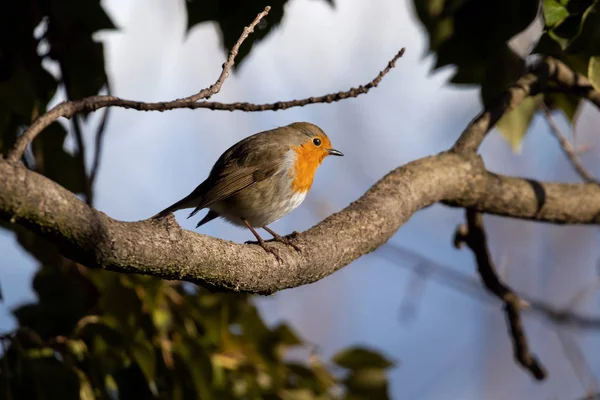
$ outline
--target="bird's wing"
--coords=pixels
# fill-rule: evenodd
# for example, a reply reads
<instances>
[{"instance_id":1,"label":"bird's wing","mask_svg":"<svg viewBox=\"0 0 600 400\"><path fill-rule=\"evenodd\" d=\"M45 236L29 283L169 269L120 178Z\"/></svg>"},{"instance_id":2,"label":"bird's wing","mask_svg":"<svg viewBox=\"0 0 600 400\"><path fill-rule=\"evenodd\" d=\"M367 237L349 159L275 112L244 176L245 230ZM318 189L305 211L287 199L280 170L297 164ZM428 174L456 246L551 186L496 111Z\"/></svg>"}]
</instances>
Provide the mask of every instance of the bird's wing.
<instances>
[{"instance_id":1,"label":"bird's wing","mask_svg":"<svg viewBox=\"0 0 600 400\"><path fill-rule=\"evenodd\" d=\"M218 175L209 178L212 184L211 186L202 197L202 200L192 212L188 218L194 215L202 209L208 207L212 204L225 199L246 188L256 183L271 177L281 169L281 162L278 160L265 161L259 163L260 167L229 166L224 167Z\"/></svg>"}]
</instances>

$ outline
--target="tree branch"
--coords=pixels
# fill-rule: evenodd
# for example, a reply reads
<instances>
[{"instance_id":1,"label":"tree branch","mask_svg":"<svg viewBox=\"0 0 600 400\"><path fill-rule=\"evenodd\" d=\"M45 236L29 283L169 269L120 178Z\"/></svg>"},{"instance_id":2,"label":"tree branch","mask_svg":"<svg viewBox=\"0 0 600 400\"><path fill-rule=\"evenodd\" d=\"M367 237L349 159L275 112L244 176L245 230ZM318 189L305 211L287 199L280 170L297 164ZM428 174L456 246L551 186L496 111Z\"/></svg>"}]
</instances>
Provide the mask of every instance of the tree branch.
<instances>
[{"instance_id":1,"label":"tree branch","mask_svg":"<svg viewBox=\"0 0 600 400\"><path fill-rule=\"evenodd\" d=\"M86 205L67 189L17 163L0 160L0 218L28 227L58 244L63 254L82 264L120 272L146 274L168 279L205 283L227 289L264 294L313 282L331 274L361 256L374 250L384 243L418 210L443 200L455 205L513 217L563 223L600 223L600 189L597 185L544 183L500 176L486 172L478 157L466 157L452 153L443 153L412 162L389 173L360 198L345 209L292 239L303 251L298 253L279 243L273 243L284 261L280 262L257 246L236 244L182 229L172 217L159 221L120 222ZM545 194L541 207L536 189Z\"/></svg>"},{"instance_id":2,"label":"tree branch","mask_svg":"<svg viewBox=\"0 0 600 400\"><path fill-rule=\"evenodd\" d=\"M70 118L77 113L86 111L91 112L107 107L119 107L141 111L165 111L184 108L189 109L198 109L203 108L212 110L258 112L283 110L294 107L300 107L311 104L335 102L365 94L371 89L377 86L386 74L394 67L396 62L404 53L404 47L390 60L385 68L369 83L347 90L315 97L310 97L302 99L263 104L255 104L242 102L230 103L199 101L218 93L232 66L241 44L253 30L256 25L269 11L271 7L266 7L264 11L257 16L250 26L245 28L237 43L230 52L228 60L223 66L223 70L217 81L209 87L192 96L171 101L149 103L130 100L108 95L102 96L92 96L81 100L62 102L35 120L17 141L6 157L8 161L16 161L21 157L28 145L48 126L54 121L61 117Z\"/></svg>"},{"instance_id":3,"label":"tree branch","mask_svg":"<svg viewBox=\"0 0 600 400\"><path fill-rule=\"evenodd\" d=\"M438 263L416 252L395 243L388 243L373 254L401 266L407 268L425 279L434 279L439 283L453 289L462 294L469 295L478 300L491 301L491 297L483 291L479 282L472 277L456 271L452 268ZM600 316L578 314L569 307L557 308L544 301L530 297L525 294L516 293L518 297L525 301L529 306L523 310L537 317L541 317L558 326L595 330L600 329ZM406 263L397 262L400 258Z\"/></svg>"},{"instance_id":4,"label":"tree branch","mask_svg":"<svg viewBox=\"0 0 600 400\"><path fill-rule=\"evenodd\" d=\"M540 76L543 69L536 74L532 73L522 77L507 91L501 100L493 103L489 106L477 116L473 120L462 133L452 148L452 151L465 154L476 152L487 134L500 119L505 114L515 108L526 98L540 92L542 83L547 76Z\"/></svg>"},{"instance_id":5,"label":"tree branch","mask_svg":"<svg viewBox=\"0 0 600 400\"><path fill-rule=\"evenodd\" d=\"M105 104L110 99L119 99L112 96L93 96L77 101L66 101L59 104L47 112L36 119L17 141L14 146L8 153L6 157L9 161L15 161L20 159L28 145L35 139L35 137L54 121L61 117L71 118L74 114L84 111L93 111L112 104ZM132 103L135 107L126 107L144 110L156 110L163 111L176 108L181 108L180 104L186 104L193 103L211 96L219 92L224 82L229 77L229 72L233 65L241 45L254 30L255 26L270 12L270 6L267 6L252 22L249 26L245 27L240 37L230 51L228 58L223 65L221 73L215 83L193 95L180 99L167 102L155 103L146 103L122 100L121 101Z\"/></svg>"},{"instance_id":6,"label":"tree branch","mask_svg":"<svg viewBox=\"0 0 600 400\"><path fill-rule=\"evenodd\" d=\"M547 375L546 370L530 351L522 324L520 313L521 308L528 307L527 303L519 298L517 294L500 280L488 249L486 234L483 225L483 219L481 214L472 210L466 210L467 224L459 226L456 232L454 240L455 247L460 247L464 242L470 248L475 257L480 277L486 288L505 303L505 310L513 344L515 359L538 380L543 380Z\"/></svg>"},{"instance_id":7,"label":"tree branch","mask_svg":"<svg viewBox=\"0 0 600 400\"><path fill-rule=\"evenodd\" d=\"M598 183L592 175L587 171L578 158L574 146L566 139L553 119L550 111L546 105L542 103L541 108L545 116L550 128L550 131L558 141L563 151L571 163L573 167L585 182L594 183Z\"/></svg>"},{"instance_id":8,"label":"tree branch","mask_svg":"<svg viewBox=\"0 0 600 400\"><path fill-rule=\"evenodd\" d=\"M558 84L562 90L579 95L586 98L600 108L600 92L595 91L587 78L573 71L561 61L548 57L539 62L531 69L531 73L524 75L506 92L500 100L489 105L470 123L460 136L452 148L452 151L463 154L476 152L485 138L487 134L503 115L518 106L526 97L535 95L547 89L550 82Z\"/></svg>"}]
</instances>

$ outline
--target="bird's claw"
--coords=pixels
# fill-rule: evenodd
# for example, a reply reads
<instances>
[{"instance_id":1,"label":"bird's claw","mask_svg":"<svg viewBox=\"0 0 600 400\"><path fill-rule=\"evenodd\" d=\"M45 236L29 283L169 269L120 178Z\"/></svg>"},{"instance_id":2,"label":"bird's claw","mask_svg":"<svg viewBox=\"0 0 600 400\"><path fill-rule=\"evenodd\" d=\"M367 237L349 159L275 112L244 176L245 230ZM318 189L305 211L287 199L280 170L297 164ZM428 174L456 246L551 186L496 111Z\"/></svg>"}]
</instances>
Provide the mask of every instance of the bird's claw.
<instances>
[{"instance_id":1,"label":"bird's claw","mask_svg":"<svg viewBox=\"0 0 600 400\"><path fill-rule=\"evenodd\" d=\"M294 248L296 251L301 252L301 249L288 238L287 237L279 236L275 238L274 241L277 241Z\"/></svg>"},{"instance_id":2,"label":"bird's claw","mask_svg":"<svg viewBox=\"0 0 600 400\"><path fill-rule=\"evenodd\" d=\"M267 253L271 253L276 257L278 261L282 262L282 259L277 250L271 247L267 246L268 242L264 242L252 241L250 240L245 242L245 244L251 244L258 245L264 249ZM301 249L287 238L280 236L271 240L273 241L280 242L295 249L296 251L301 252Z\"/></svg>"},{"instance_id":3,"label":"bird's claw","mask_svg":"<svg viewBox=\"0 0 600 400\"><path fill-rule=\"evenodd\" d=\"M263 249L268 253L269 253L273 254L278 261L279 262L281 263L283 261L277 250L273 248L265 246L263 246Z\"/></svg>"}]
</instances>

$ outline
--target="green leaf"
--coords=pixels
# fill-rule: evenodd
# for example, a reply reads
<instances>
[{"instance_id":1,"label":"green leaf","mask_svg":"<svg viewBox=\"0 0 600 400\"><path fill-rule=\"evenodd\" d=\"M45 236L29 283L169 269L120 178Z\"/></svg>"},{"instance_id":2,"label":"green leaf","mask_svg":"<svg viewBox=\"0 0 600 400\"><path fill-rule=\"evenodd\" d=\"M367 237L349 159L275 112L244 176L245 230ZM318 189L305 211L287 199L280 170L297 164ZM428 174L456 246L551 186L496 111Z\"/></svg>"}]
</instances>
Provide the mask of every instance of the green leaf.
<instances>
[{"instance_id":1,"label":"green leaf","mask_svg":"<svg viewBox=\"0 0 600 400\"><path fill-rule=\"evenodd\" d=\"M83 371L79 370L80 369L75 369L80 381L80 388L79 392L80 400L95 400L96 398L91 384L88 378Z\"/></svg>"},{"instance_id":2,"label":"green leaf","mask_svg":"<svg viewBox=\"0 0 600 400\"><path fill-rule=\"evenodd\" d=\"M539 97L529 97L522 101L520 105L503 116L497 124L497 127L502 135L510 145L514 153L520 153L522 141L526 134L538 107Z\"/></svg>"},{"instance_id":3,"label":"green leaf","mask_svg":"<svg viewBox=\"0 0 600 400\"><path fill-rule=\"evenodd\" d=\"M552 27L565 18L569 15L567 8L557 0L543 0L543 13L546 27L548 28Z\"/></svg>"},{"instance_id":4,"label":"green leaf","mask_svg":"<svg viewBox=\"0 0 600 400\"><path fill-rule=\"evenodd\" d=\"M84 277L67 268L64 270L54 265L42 267L33 280L33 287L39 299L38 303L22 305L13 311L21 326L26 326L37 333L43 340L60 335L67 336L72 332L77 323L85 314L93 301L90 284Z\"/></svg>"},{"instance_id":5,"label":"green leaf","mask_svg":"<svg viewBox=\"0 0 600 400\"><path fill-rule=\"evenodd\" d=\"M222 44L225 50L229 51L238 40L245 26L249 25L254 19L267 5L271 5L271 10L266 18L264 18L255 30L245 41L241 47L234 66L239 66L249 53L253 45L267 36L273 28L280 24L284 14L284 6L288 0L281 0L274 3L269 0L256 0L252 1L234 0L186 0L186 5L188 17L188 32L198 24L213 20L218 23Z\"/></svg>"},{"instance_id":6,"label":"green leaf","mask_svg":"<svg viewBox=\"0 0 600 400\"><path fill-rule=\"evenodd\" d=\"M569 122L574 123L575 119L577 116L582 101L580 97L576 95L568 93L545 93L544 96L544 100L548 108L552 110L561 110L569 121Z\"/></svg>"},{"instance_id":7,"label":"green leaf","mask_svg":"<svg viewBox=\"0 0 600 400\"><path fill-rule=\"evenodd\" d=\"M394 362L387 359L378 353L368 349L359 347L353 347L355 348L346 349L338 353L333 357L333 361L338 365L345 368L353 370L369 367L383 369L388 368L394 365Z\"/></svg>"},{"instance_id":8,"label":"green leaf","mask_svg":"<svg viewBox=\"0 0 600 400\"><path fill-rule=\"evenodd\" d=\"M588 77L591 83L595 90L600 90L600 56L594 56L590 58L588 69Z\"/></svg>"},{"instance_id":9,"label":"green leaf","mask_svg":"<svg viewBox=\"0 0 600 400\"><path fill-rule=\"evenodd\" d=\"M12 388L17 390L13 391L12 395L14 399L47 399L80 400L80 382L77 373L67 367L61 362L54 358L38 358L24 361L24 368L19 379L22 383L22 387Z\"/></svg>"},{"instance_id":10,"label":"green leaf","mask_svg":"<svg viewBox=\"0 0 600 400\"><path fill-rule=\"evenodd\" d=\"M482 96L485 102L502 92L522 73L523 63L506 44L515 35L527 28L538 14L538 0L512 0L497 2L450 0L413 0L417 14L428 31L430 50L434 51L437 57L434 70L450 65L456 65L456 72L451 81L457 84L482 84Z\"/></svg>"},{"instance_id":11,"label":"green leaf","mask_svg":"<svg viewBox=\"0 0 600 400\"><path fill-rule=\"evenodd\" d=\"M53 180L67 189L75 193L80 193L84 192L84 186L85 172L76 157L65 150L64 143L67 133L63 125L55 120L34 142L34 149L40 150L35 153L37 158L38 168L38 172Z\"/></svg>"},{"instance_id":12,"label":"green leaf","mask_svg":"<svg viewBox=\"0 0 600 400\"><path fill-rule=\"evenodd\" d=\"M352 394L362 394L368 398L387 399L389 398L387 383L387 375L385 370L380 368L364 368L353 371L344 381L344 382Z\"/></svg>"},{"instance_id":13,"label":"green leaf","mask_svg":"<svg viewBox=\"0 0 600 400\"><path fill-rule=\"evenodd\" d=\"M150 342L147 341L143 342L138 342L131 344L130 353L146 379L150 390L156 395L156 388L155 384L156 374L156 356L154 350L154 348Z\"/></svg>"},{"instance_id":14,"label":"green leaf","mask_svg":"<svg viewBox=\"0 0 600 400\"><path fill-rule=\"evenodd\" d=\"M102 30L110 30L115 29L115 26L101 4L101 0L62 0L53 5L60 17L56 17L56 23L59 23L61 31L77 31L84 34L90 34Z\"/></svg>"},{"instance_id":15,"label":"green leaf","mask_svg":"<svg viewBox=\"0 0 600 400\"><path fill-rule=\"evenodd\" d=\"M300 389L294 389L282 390L280 394L282 400L315 400L316 398L314 394L311 390L304 388Z\"/></svg>"},{"instance_id":16,"label":"green leaf","mask_svg":"<svg viewBox=\"0 0 600 400\"><path fill-rule=\"evenodd\" d=\"M273 341L283 345L292 346L301 344L302 342L295 332L286 324L282 323L275 328L272 333L273 338L272 339Z\"/></svg>"},{"instance_id":17,"label":"green leaf","mask_svg":"<svg viewBox=\"0 0 600 400\"><path fill-rule=\"evenodd\" d=\"M584 13L581 20L581 25L578 33L572 40L566 50L570 53L583 53L589 56L600 55L600 3L595 2Z\"/></svg>"}]
</instances>

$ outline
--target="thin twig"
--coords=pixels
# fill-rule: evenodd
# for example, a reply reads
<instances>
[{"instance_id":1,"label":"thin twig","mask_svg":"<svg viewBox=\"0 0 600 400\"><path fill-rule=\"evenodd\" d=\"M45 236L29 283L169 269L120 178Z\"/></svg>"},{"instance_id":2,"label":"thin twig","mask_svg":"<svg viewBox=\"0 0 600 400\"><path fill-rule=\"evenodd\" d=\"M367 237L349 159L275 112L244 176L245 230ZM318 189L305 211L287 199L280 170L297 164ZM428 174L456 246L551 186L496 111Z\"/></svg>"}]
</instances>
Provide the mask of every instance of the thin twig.
<instances>
[{"instance_id":1,"label":"thin twig","mask_svg":"<svg viewBox=\"0 0 600 400\"><path fill-rule=\"evenodd\" d=\"M55 120L61 117L71 118L75 114L83 111L92 112L105 107L119 107L141 111L165 111L175 109L197 109L202 108L214 110L255 112L283 110L294 107L300 107L311 104L336 102L349 98L353 98L366 93L371 89L377 86L386 74L394 67L396 62L404 53L404 47L390 60L385 68L369 83L347 90L315 97L310 97L302 99L262 104L256 104L243 102L225 103L204 101L200 102L198 100L208 98L219 91L223 82L227 77L230 69L233 64L233 59L237 54L239 46L260 20L268 11L268 6L244 32L230 53L228 61L223 65L224 69L216 83L195 95L166 102L148 103L124 99L113 96L92 96L81 100L62 102L37 119L33 123L16 142L5 158L9 161L16 162L29 144L36 136Z\"/></svg>"},{"instance_id":2,"label":"thin twig","mask_svg":"<svg viewBox=\"0 0 600 400\"><path fill-rule=\"evenodd\" d=\"M93 163L90 171L89 178L89 183L92 188L96 179L100 164L101 155L104 143L103 139L109 115L110 108L107 107L104 111L102 118L98 127L96 131L95 138L95 143ZM106 89L107 87L107 95L111 95L110 85L107 80Z\"/></svg>"},{"instance_id":3,"label":"thin twig","mask_svg":"<svg viewBox=\"0 0 600 400\"><path fill-rule=\"evenodd\" d=\"M593 370L587 361L585 356L578 345L569 334L557 328L556 333L565 355L572 367L573 371L588 394L592 394L598 392L599 386Z\"/></svg>"},{"instance_id":4,"label":"thin twig","mask_svg":"<svg viewBox=\"0 0 600 400\"><path fill-rule=\"evenodd\" d=\"M512 340L515 359L538 380L546 379L547 373L545 369L537 359L529 350L526 336L522 324L520 313L521 309L530 305L521 299L506 285L501 281L496 273L487 244L487 240L483 225L483 219L481 213L467 209L466 214L467 224L459 226L455 235L454 244L458 248L463 242L471 249L476 259L479 274L486 288L504 302L510 333Z\"/></svg>"},{"instance_id":5,"label":"thin twig","mask_svg":"<svg viewBox=\"0 0 600 400\"><path fill-rule=\"evenodd\" d=\"M550 111L546 105L542 103L540 107L544 113L550 128L550 131L559 142L563 151L571 163L573 167L586 183L598 183L598 181L587 171L578 158L574 147L561 132L559 128L553 119Z\"/></svg>"},{"instance_id":6,"label":"thin twig","mask_svg":"<svg viewBox=\"0 0 600 400\"><path fill-rule=\"evenodd\" d=\"M101 100L112 98L112 96L93 96L82 100L74 102L70 101L63 102L36 119L31 125L16 142L14 146L8 153L6 159L10 161L15 162L20 159L28 144L46 127L61 116L69 118L78 112L86 110L93 111L111 104L106 104L102 106L94 105L94 102L101 102ZM229 53L227 61L223 64L222 71L215 83L208 87L191 96L164 103L150 103L130 102L141 106L135 109L143 109L141 105L154 106L147 109L154 109L162 111L175 108L181 108L174 106L184 103L193 103L199 100L208 98L213 95L219 92L224 82L229 75L229 72L234 63L240 47L247 37L253 32L255 27L270 11L270 7L268 5L253 21L249 26L245 27L240 37Z\"/></svg>"},{"instance_id":7,"label":"thin twig","mask_svg":"<svg viewBox=\"0 0 600 400\"><path fill-rule=\"evenodd\" d=\"M396 62L404 53L405 49L403 47L388 63L385 69L380 72L373 80L366 84L349 90L320 96L288 101L281 101L273 103L257 104L244 102L226 103L205 101L201 102L192 101L187 98L168 102L148 103L124 99L113 96L94 96L73 102L63 102L53 108L36 120L19 139L7 155L6 159L13 162L18 159L17 155L25 149L28 143L52 122L61 117L69 118L79 112L85 111L92 112L105 107L119 107L141 111L163 111L182 108L191 109L196 109L200 108L223 111L240 111L251 112L276 111L313 104L335 102L365 94L371 89L378 86L383 77L394 67Z\"/></svg>"}]
</instances>

